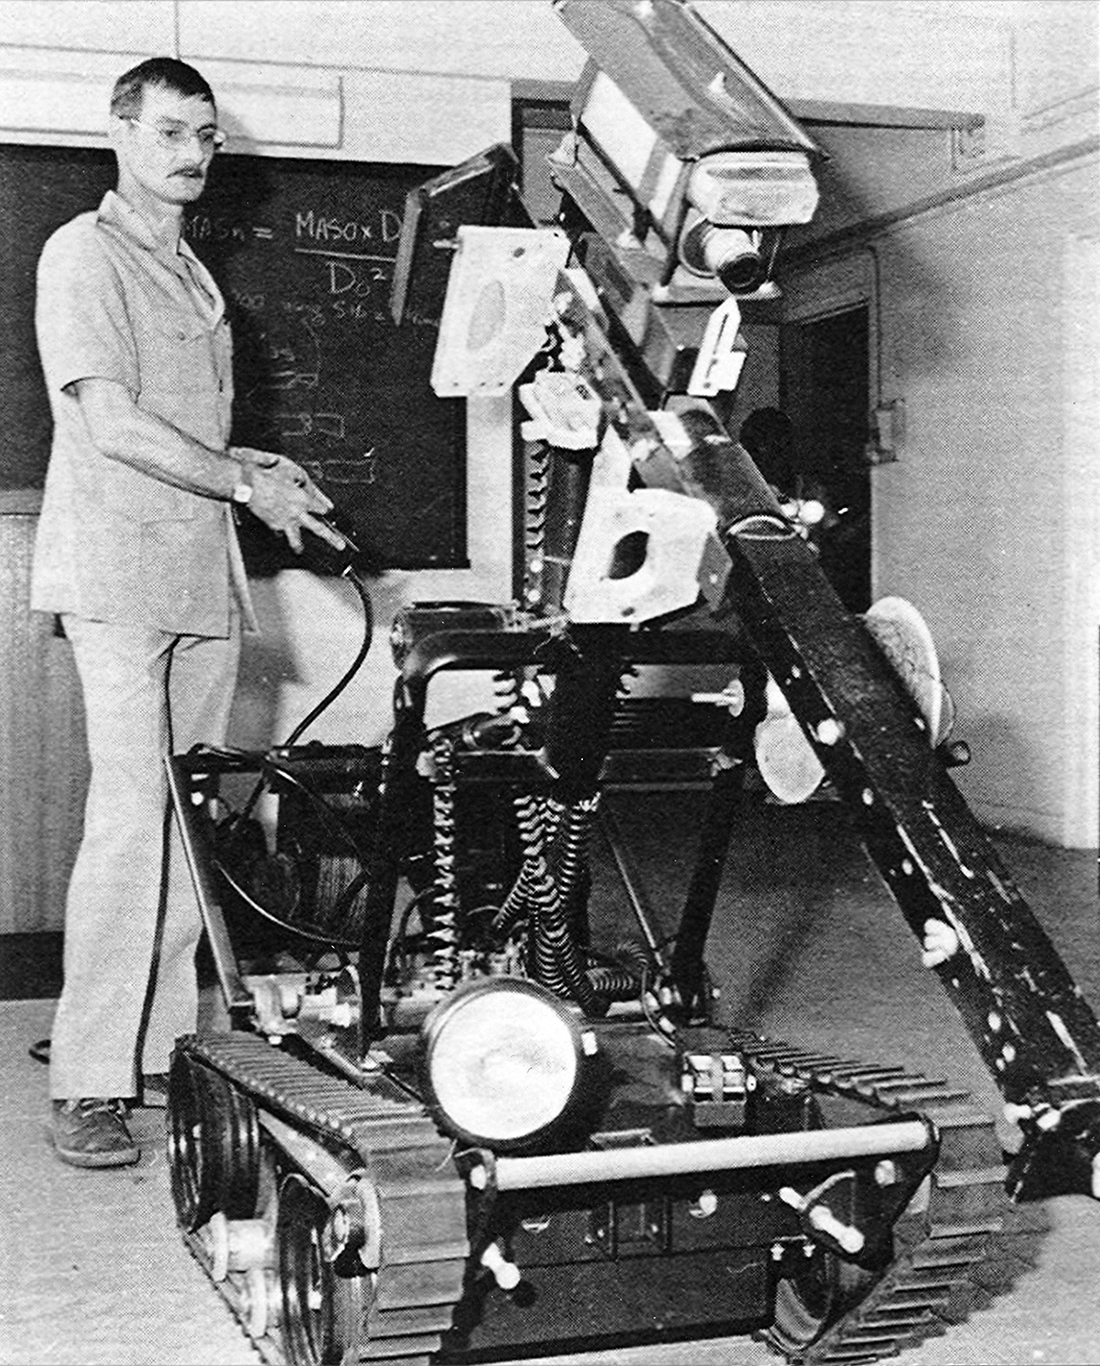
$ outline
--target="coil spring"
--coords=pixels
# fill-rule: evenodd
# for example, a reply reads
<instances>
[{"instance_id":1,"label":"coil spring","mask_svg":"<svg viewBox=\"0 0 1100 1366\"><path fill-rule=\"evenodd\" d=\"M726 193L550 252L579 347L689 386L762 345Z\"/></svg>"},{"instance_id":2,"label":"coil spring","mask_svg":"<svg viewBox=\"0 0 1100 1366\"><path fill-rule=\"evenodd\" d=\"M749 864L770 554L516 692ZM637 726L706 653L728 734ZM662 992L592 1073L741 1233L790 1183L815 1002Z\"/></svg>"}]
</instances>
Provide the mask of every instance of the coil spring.
<instances>
[{"instance_id":1,"label":"coil spring","mask_svg":"<svg viewBox=\"0 0 1100 1366\"><path fill-rule=\"evenodd\" d=\"M433 780L433 839L434 891L433 907L426 935L428 946L427 974L432 984L441 991L451 990L459 979L458 912L459 908L455 846L455 792L453 774L453 746L446 736L438 734L431 738L435 772Z\"/></svg>"},{"instance_id":2,"label":"coil spring","mask_svg":"<svg viewBox=\"0 0 1100 1366\"><path fill-rule=\"evenodd\" d=\"M556 891L550 869L545 856L545 843L548 836L548 812L546 800L529 794L519 794L515 802L518 825L524 853L524 860L514 889L515 897L510 894L501 913L501 920L512 917L514 925L513 937L520 938L527 945L528 971L537 977L540 971L533 957L534 940L532 916L537 914L538 907L553 897Z\"/></svg>"},{"instance_id":3,"label":"coil spring","mask_svg":"<svg viewBox=\"0 0 1100 1366\"><path fill-rule=\"evenodd\" d=\"M525 442L525 507L524 526L525 556L523 594L525 607L536 604L542 596L542 559L545 542L545 534L552 454L551 447L543 441Z\"/></svg>"},{"instance_id":4,"label":"coil spring","mask_svg":"<svg viewBox=\"0 0 1100 1366\"><path fill-rule=\"evenodd\" d=\"M588 1014L600 1014L606 1007L588 983L568 922L559 884L551 869L546 854L547 843L556 833L566 809L559 802L522 792L513 799L525 858L521 870L492 927L499 933L510 929L515 937L522 936L528 944L528 972L557 995L574 999Z\"/></svg>"},{"instance_id":5,"label":"coil spring","mask_svg":"<svg viewBox=\"0 0 1100 1366\"><path fill-rule=\"evenodd\" d=\"M645 949L638 942L626 940L618 942L610 955L614 962L591 965L587 970L588 977L599 994L612 1001L634 1000L638 998L652 970L650 959Z\"/></svg>"},{"instance_id":6,"label":"coil spring","mask_svg":"<svg viewBox=\"0 0 1100 1366\"><path fill-rule=\"evenodd\" d=\"M505 715L519 706L521 701L521 678L517 671L506 672L506 671L495 673L492 680L493 692L498 714Z\"/></svg>"},{"instance_id":7,"label":"coil spring","mask_svg":"<svg viewBox=\"0 0 1100 1366\"><path fill-rule=\"evenodd\" d=\"M588 853L591 830L600 799L599 792L572 804L566 815L561 836L561 850L557 864L557 878L563 910L576 930L579 930L583 921L570 913L581 876L589 867Z\"/></svg>"},{"instance_id":8,"label":"coil spring","mask_svg":"<svg viewBox=\"0 0 1100 1366\"><path fill-rule=\"evenodd\" d=\"M591 797L578 802L564 811L563 851L560 860L561 875L555 878L546 858L543 831L539 832L536 858L532 860L538 874L532 881L530 897L534 918L531 955L536 980L558 995L571 998L588 1014L603 1014L607 1004L594 989L586 973L581 951L573 934L569 919L569 899L584 861L583 856L596 801ZM560 803L555 803L557 818L561 823L562 811Z\"/></svg>"},{"instance_id":9,"label":"coil spring","mask_svg":"<svg viewBox=\"0 0 1100 1366\"><path fill-rule=\"evenodd\" d=\"M594 990L602 997L609 1001L627 1001L637 999L642 986L629 968L603 964L587 968L586 975Z\"/></svg>"},{"instance_id":10,"label":"coil spring","mask_svg":"<svg viewBox=\"0 0 1100 1366\"><path fill-rule=\"evenodd\" d=\"M595 989L583 965L580 953L571 932L560 898L555 891L535 905L534 957L535 979L557 995L574 1000L588 1016L605 1014L608 1003Z\"/></svg>"},{"instance_id":11,"label":"coil spring","mask_svg":"<svg viewBox=\"0 0 1100 1366\"><path fill-rule=\"evenodd\" d=\"M560 803L528 793L519 793L513 800L523 852L523 862L515 881L500 910L494 918L492 928L496 934L514 933L518 937L525 937L527 932L527 917L536 900L535 889L544 873L549 877L549 869L545 862L544 850L546 839L552 839L564 809Z\"/></svg>"}]
</instances>

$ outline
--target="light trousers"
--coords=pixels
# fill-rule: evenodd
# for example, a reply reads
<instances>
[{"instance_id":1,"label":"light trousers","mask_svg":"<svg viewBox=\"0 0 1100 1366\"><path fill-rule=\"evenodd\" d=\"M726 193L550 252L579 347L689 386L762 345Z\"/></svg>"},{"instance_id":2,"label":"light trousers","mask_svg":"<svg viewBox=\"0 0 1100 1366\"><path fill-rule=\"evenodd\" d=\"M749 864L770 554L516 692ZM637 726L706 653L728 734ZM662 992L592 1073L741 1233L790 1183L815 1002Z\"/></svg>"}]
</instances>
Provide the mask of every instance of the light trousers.
<instances>
[{"instance_id":1,"label":"light trousers","mask_svg":"<svg viewBox=\"0 0 1100 1366\"><path fill-rule=\"evenodd\" d=\"M223 745L236 682L240 648L239 620L235 611L228 640L173 634L150 627L94 622L66 614L62 620L74 652L84 698L91 773L82 840L69 886L65 916L63 988L52 1028L50 1089L53 1098L134 1097L140 1075L166 1072L175 1038L196 1029L198 996L195 957L202 926L175 819L169 816L165 757L200 743Z\"/></svg>"}]
</instances>

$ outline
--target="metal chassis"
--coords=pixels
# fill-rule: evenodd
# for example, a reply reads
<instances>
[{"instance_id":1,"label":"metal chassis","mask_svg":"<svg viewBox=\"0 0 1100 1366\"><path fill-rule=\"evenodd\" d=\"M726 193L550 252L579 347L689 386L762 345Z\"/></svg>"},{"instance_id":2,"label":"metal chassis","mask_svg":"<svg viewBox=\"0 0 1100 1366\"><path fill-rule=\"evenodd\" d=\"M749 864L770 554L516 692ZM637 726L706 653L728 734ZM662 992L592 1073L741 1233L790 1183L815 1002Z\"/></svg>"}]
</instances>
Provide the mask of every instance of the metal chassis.
<instances>
[{"instance_id":1,"label":"metal chassis","mask_svg":"<svg viewBox=\"0 0 1100 1366\"><path fill-rule=\"evenodd\" d=\"M401 873L398 831L406 809L408 786L423 745L425 709L430 682L440 671L568 667L578 659L594 660L605 677L633 664L743 664L749 656L735 633L708 630L636 631L602 627L573 627L566 635L553 626L511 631L479 630L435 632L417 643L406 660L395 686L395 724L388 742L380 791L359 969L364 1014L359 1054L365 1056L380 1027L376 1010L381 994L386 947ZM743 784L744 766L737 757L712 749L666 753L674 783L708 787L709 798L692 876L686 892L669 968L686 1008L705 1008L703 955ZM207 840L191 793L204 777L222 772L256 772L259 756L198 752L167 759L169 789L223 994L230 1011L250 1011L252 1003L229 938L205 844ZM459 754L455 774L460 782L503 783L530 788L544 787L561 780L545 751L496 749ZM653 751L595 752L591 781L632 784L653 776ZM650 953L661 958L613 818L609 815L601 826Z\"/></svg>"}]
</instances>

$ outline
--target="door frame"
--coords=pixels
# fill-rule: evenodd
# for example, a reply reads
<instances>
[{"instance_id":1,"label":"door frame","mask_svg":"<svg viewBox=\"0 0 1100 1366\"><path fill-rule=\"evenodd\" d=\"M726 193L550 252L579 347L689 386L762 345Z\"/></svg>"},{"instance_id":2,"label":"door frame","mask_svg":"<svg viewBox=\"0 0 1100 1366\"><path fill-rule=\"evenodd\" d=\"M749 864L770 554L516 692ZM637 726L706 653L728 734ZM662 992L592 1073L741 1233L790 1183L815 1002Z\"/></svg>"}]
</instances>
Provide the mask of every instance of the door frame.
<instances>
[{"instance_id":1,"label":"door frame","mask_svg":"<svg viewBox=\"0 0 1100 1366\"><path fill-rule=\"evenodd\" d=\"M865 308L867 313L868 393L868 427L875 409L883 402L882 343L880 271L877 254L869 244L853 252L799 267L782 276L780 326L811 324L857 308ZM878 594L879 567L875 467L871 465L868 471L870 506L870 582L872 603Z\"/></svg>"}]
</instances>

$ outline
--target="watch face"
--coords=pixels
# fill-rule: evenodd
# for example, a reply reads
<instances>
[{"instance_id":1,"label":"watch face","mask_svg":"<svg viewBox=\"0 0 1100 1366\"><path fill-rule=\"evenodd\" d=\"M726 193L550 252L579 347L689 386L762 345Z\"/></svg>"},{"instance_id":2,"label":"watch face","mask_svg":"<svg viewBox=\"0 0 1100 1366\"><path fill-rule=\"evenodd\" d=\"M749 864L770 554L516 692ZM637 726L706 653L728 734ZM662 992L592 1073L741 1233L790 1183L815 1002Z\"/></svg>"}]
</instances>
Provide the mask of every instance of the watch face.
<instances>
[{"instance_id":1,"label":"watch face","mask_svg":"<svg viewBox=\"0 0 1100 1366\"><path fill-rule=\"evenodd\" d=\"M233 501L240 504L247 504L250 500L253 492L252 485L247 483L242 482L237 484L234 488L231 496Z\"/></svg>"}]
</instances>

